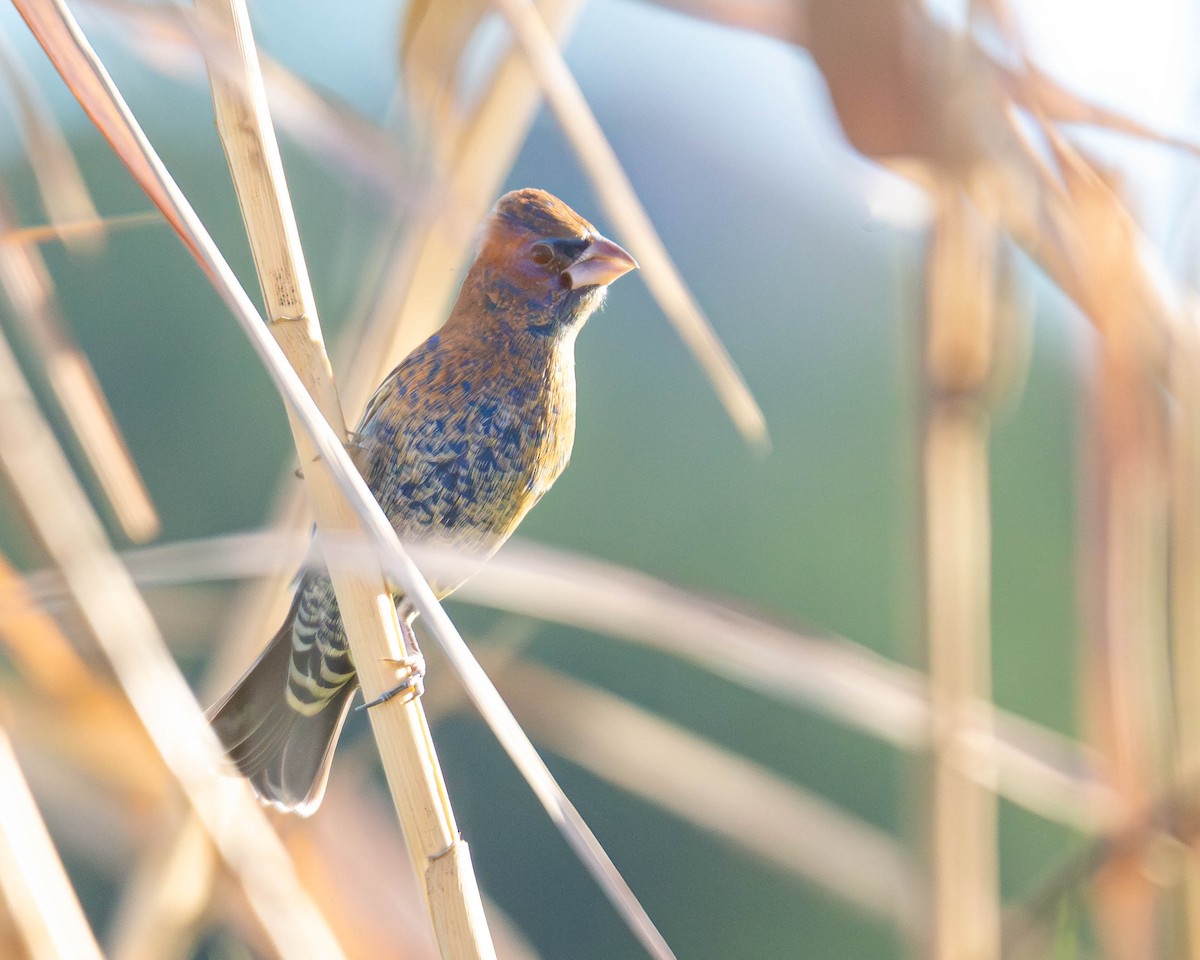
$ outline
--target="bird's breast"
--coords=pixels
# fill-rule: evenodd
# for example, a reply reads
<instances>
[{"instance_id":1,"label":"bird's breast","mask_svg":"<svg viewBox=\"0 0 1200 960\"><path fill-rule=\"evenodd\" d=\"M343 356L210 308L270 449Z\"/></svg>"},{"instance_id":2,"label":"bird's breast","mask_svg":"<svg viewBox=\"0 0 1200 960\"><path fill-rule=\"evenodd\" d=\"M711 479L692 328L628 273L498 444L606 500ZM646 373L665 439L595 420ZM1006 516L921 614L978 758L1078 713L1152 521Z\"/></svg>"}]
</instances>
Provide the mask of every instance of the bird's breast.
<instances>
[{"instance_id":1,"label":"bird's breast","mask_svg":"<svg viewBox=\"0 0 1200 960\"><path fill-rule=\"evenodd\" d=\"M367 481L402 539L435 541L483 556L492 553L560 475L570 456L575 428L575 397L573 363L553 363L543 366L538 376L501 376L479 364L443 365L436 382L421 383L414 399L413 383L394 400L385 400L359 431L370 466Z\"/></svg>"}]
</instances>

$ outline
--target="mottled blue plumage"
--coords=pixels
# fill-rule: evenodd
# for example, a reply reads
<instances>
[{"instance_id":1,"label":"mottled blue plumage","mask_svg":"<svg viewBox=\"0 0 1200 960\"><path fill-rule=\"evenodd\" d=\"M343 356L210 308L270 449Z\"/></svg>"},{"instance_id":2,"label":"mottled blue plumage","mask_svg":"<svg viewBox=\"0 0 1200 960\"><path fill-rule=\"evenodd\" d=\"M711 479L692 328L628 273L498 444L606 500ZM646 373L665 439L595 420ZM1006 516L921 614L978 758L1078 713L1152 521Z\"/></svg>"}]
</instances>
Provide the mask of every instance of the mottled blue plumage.
<instances>
[{"instance_id":1,"label":"mottled blue plumage","mask_svg":"<svg viewBox=\"0 0 1200 960\"><path fill-rule=\"evenodd\" d=\"M447 323L392 372L371 400L356 431L356 463L402 541L443 543L483 560L499 547L560 474L570 457L575 425L574 341L581 326L602 301L607 284L637 264L559 200L541 191L525 190L504 195L485 223L478 252ZM286 809L310 812L321 799L334 743L357 680L329 576L310 573L303 577L288 618L263 655L214 711L213 723L231 755L264 799ZM436 583L439 596L451 592L459 583Z\"/></svg>"}]
</instances>

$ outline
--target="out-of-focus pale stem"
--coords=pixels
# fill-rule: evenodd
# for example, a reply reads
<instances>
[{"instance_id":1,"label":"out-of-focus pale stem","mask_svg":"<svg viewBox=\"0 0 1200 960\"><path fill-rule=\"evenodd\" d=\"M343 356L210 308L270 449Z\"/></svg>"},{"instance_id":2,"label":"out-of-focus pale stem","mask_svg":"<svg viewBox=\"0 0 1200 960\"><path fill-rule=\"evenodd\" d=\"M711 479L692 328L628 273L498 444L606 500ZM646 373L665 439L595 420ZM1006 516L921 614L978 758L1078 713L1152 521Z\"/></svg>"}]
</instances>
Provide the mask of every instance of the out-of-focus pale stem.
<instances>
[{"instance_id":1,"label":"out-of-focus pale stem","mask_svg":"<svg viewBox=\"0 0 1200 960\"><path fill-rule=\"evenodd\" d=\"M918 932L918 900L913 867L893 837L848 815L765 768L605 692L532 664L514 663L500 670L499 683L524 725L545 746L619 788L658 805L686 821L809 880L910 935Z\"/></svg>"},{"instance_id":2,"label":"out-of-focus pale stem","mask_svg":"<svg viewBox=\"0 0 1200 960\"><path fill-rule=\"evenodd\" d=\"M1167 678L1167 535L1166 408L1161 386L1165 376L1163 348L1178 322L1154 276L1142 234L1112 186L1059 132L1042 126L1067 189L1060 208L1070 215L1075 246L1071 251L1091 317L1100 333L1085 408L1080 565L1084 573L1085 675L1083 690L1088 731L1116 797L1115 814L1123 821L1137 820L1169 781L1170 682ZM1105 861L1095 880L1097 932L1107 954L1115 960L1140 960L1158 955L1161 944L1160 887L1146 870L1147 846L1137 845Z\"/></svg>"},{"instance_id":3,"label":"out-of-focus pale stem","mask_svg":"<svg viewBox=\"0 0 1200 960\"><path fill-rule=\"evenodd\" d=\"M17 128L20 132L29 166L37 181L44 208L52 225L58 228L73 222L88 222L98 224L100 228L86 233L63 233L64 242L81 252L95 252L104 246L105 230L72 150L56 121L53 111L46 102L20 56L4 33L0 30L0 72L7 82L18 119Z\"/></svg>"},{"instance_id":4,"label":"out-of-focus pale stem","mask_svg":"<svg viewBox=\"0 0 1200 960\"><path fill-rule=\"evenodd\" d=\"M75 220L45 225L27 226L0 232L0 245L9 244L29 245L46 243L58 239L66 239L76 236L84 236L95 233L146 226L161 222L161 218L156 211L93 218L89 220Z\"/></svg>"},{"instance_id":5,"label":"out-of-focus pale stem","mask_svg":"<svg viewBox=\"0 0 1200 960\"><path fill-rule=\"evenodd\" d=\"M813 711L904 751L921 751L929 746L930 726L926 679L916 670L890 661L843 637L806 634L758 619L642 573L560 549L515 539L455 593L455 600L569 626L645 646L696 665L756 693L800 709ZM993 779L999 794L1040 816L1086 832L1099 832L1114 825L1113 794L1092 769L1090 755L1077 742L1009 712L983 708L974 713L989 723L971 730L961 747L979 754L964 770ZM300 554L305 535L259 532L177 543L127 552L123 557L139 584L153 586L257 576L277 569L280 557ZM462 561L455 553L425 548L414 551L422 571L435 580L454 579ZM57 578L47 571L29 577L40 603L53 603L62 595ZM363 556L375 563L376 553L364 545Z\"/></svg>"},{"instance_id":6,"label":"out-of-focus pale stem","mask_svg":"<svg viewBox=\"0 0 1200 960\"><path fill-rule=\"evenodd\" d=\"M39 250L33 244L0 243L0 281L43 367L50 386L115 515L129 539L142 543L157 534L160 521L87 357L75 345L58 310L52 278ZM0 235L16 232L16 218L7 193L0 187Z\"/></svg>"},{"instance_id":7,"label":"out-of-focus pale stem","mask_svg":"<svg viewBox=\"0 0 1200 960\"><path fill-rule=\"evenodd\" d=\"M344 436L344 420L325 349L269 111L247 11L241 0L198 0L197 10L216 35L229 37L241 58L237 73L217 63L211 71L214 109L250 239L273 333L330 425ZM444 958L487 958L495 956L467 848L458 831L419 697L398 697L370 710L370 719L414 867L422 883ZM359 573L331 562L330 570L365 698L373 702L401 680L395 665L416 652L403 633L382 571ZM293 422L293 431L320 529L347 532L359 530L353 511L318 461L318 452L301 424Z\"/></svg>"},{"instance_id":8,"label":"out-of-focus pale stem","mask_svg":"<svg viewBox=\"0 0 1200 960\"><path fill-rule=\"evenodd\" d=\"M0 338L0 465L39 542L62 573L70 595L110 663L133 708L235 875L242 881L250 906L283 956L324 960L341 956L340 950L296 878L287 856L244 782L213 775L222 763L221 752L182 675L168 653L141 595L113 552L101 524L38 408L6 341Z\"/></svg>"},{"instance_id":9,"label":"out-of-focus pale stem","mask_svg":"<svg viewBox=\"0 0 1200 960\"><path fill-rule=\"evenodd\" d=\"M384 273L367 328L367 339L352 357L344 380L343 398L349 410L362 410L376 384L447 316L465 259L470 255L474 234L494 200L528 133L541 98L538 85L521 51L511 48L502 55L470 115L459 122L435 127L429 134L435 141L433 151L443 165L438 172L447 202L422 206L415 223L408 227L393 266ZM566 35L577 16L583 0L543 0L538 8L556 44Z\"/></svg>"},{"instance_id":10,"label":"out-of-focus pale stem","mask_svg":"<svg viewBox=\"0 0 1200 960\"><path fill-rule=\"evenodd\" d=\"M223 255L157 154L63 0L13 0L16 6L69 86L133 176L171 224L224 301L286 403L290 415L302 424L323 461L309 466L335 483L389 572L439 643L471 698L553 822L635 936L652 956L664 960L674 954L514 718L402 545L335 432L272 336ZM195 731L196 742L216 748L210 730ZM360 672L381 669L379 664L358 664ZM397 697L382 706L387 711L401 698Z\"/></svg>"},{"instance_id":11,"label":"out-of-focus pale stem","mask_svg":"<svg viewBox=\"0 0 1200 960\"><path fill-rule=\"evenodd\" d=\"M643 277L656 300L707 375L732 421L748 442L763 448L770 444L765 419L750 390L679 273L615 153L603 133L557 45L532 0L493 0L495 6L508 22L516 41L527 57L547 103L553 111L619 234L641 263Z\"/></svg>"},{"instance_id":12,"label":"out-of-focus pale stem","mask_svg":"<svg viewBox=\"0 0 1200 960\"><path fill-rule=\"evenodd\" d=\"M988 435L984 393L993 364L996 231L955 186L935 187L936 214L929 257L924 356L927 391L923 439L923 489L925 600L930 707L932 780L929 788L927 828L931 845L931 956L937 960L993 960L999 955L999 901L993 764L981 771L970 769L984 758L965 746L973 730L991 728L990 637L990 516L987 449Z\"/></svg>"},{"instance_id":13,"label":"out-of-focus pale stem","mask_svg":"<svg viewBox=\"0 0 1200 960\"><path fill-rule=\"evenodd\" d=\"M357 417L382 379L447 316L465 259L470 255L473 236L495 198L525 138L540 101L538 87L521 52L510 48L500 59L468 117L450 127L430 130L430 137L454 137L451 142L437 144L434 153L447 159L445 168L438 171L446 202L418 205L395 254L390 256L373 297L363 334L338 377L343 407ZM229 678L236 674L229 660L237 651L257 646L274 628L285 607L283 597L292 578L292 564L286 563L265 583L256 584L241 593L227 621L229 626L212 675ZM282 530L306 527L312 517L298 486L287 483L272 517L271 527ZM567 33L583 0L543 0L539 7L549 29L560 39Z\"/></svg>"},{"instance_id":14,"label":"out-of-focus pale stem","mask_svg":"<svg viewBox=\"0 0 1200 960\"><path fill-rule=\"evenodd\" d=\"M1170 558L1169 562L1170 630L1173 650L1172 677L1174 685L1176 753L1174 771L1177 784L1194 784L1200 777L1200 590L1196 589L1200 581L1200 304L1193 299L1176 331L1168 369L1170 394L1173 399L1169 432L1170 506ZM1193 960L1200 957L1200 863L1193 849L1185 853L1182 864L1184 909L1180 955Z\"/></svg>"},{"instance_id":15,"label":"out-of-focus pale stem","mask_svg":"<svg viewBox=\"0 0 1200 960\"><path fill-rule=\"evenodd\" d=\"M6 731L0 728L0 891L30 960L102 960L101 952L30 791Z\"/></svg>"},{"instance_id":16,"label":"out-of-focus pale stem","mask_svg":"<svg viewBox=\"0 0 1200 960\"><path fill-rule=\"evenodd\" d=\"M1167 753L1165 599L1165 480L1162 458L1163 423L1157 384L1149 381L1125 330L1104 338L1090 400L1086 463L1084 564L1087 575L1086 715L1092 737L1118 799L1118 814L1125 819L1138 818L1163 787ZM1096 877L1097 921L1108 956L1118 960L1132 960L1159 955L1159 885L1146 873L1147 846L1136 846L1107 862ZM1118 318L1123 325L1138 322L1128 315Z\"/></svg>"}]
</instances>

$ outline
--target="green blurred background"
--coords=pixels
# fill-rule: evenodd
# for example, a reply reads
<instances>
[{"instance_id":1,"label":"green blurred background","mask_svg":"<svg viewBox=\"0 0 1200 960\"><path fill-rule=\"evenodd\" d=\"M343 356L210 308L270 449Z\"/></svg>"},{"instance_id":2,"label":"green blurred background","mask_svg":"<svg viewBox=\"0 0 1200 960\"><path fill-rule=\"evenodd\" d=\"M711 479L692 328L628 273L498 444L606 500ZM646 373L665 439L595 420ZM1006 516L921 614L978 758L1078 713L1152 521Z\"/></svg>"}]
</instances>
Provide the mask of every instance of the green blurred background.
<instances>
[{"instance_id":1,"label":"green blurred background","mask_svg":"<svg viewBox=\"0 0 1200 960\"><path fill-rule=\"evenodd\" d=\"M568 60L672 254L764 408L774 447L763 457L747 449L636 275L616 285L578 343L579 429L572 467L523 526L521 535L623 564L796 627L840 634L898 661L919 665L916 487L918 400L916 353L925 244L920 224L880 214L870 198L892 191L920 209L919 197L848 148L827 105L822 79L802 52L777 42L699 22L646 3L607 0L588 5L567 48ZM167 227L116 231L95 260L46 247L65 312L98 373L164 521L163 541L259 528L295 459L281 403L235 324ZM1065 733L1075 730L1074 438L1077 400L1072 356L1087 336L1054 294L1027 280L1030 360L1000 408L993 448L995 689L998 704ZM906 955L901 937L878 921L551 756L550 764L681 958L883 958ZM770 701L672 659L559 626L538 626L529 654L711 738L908 842L919 860L920 762L824 718ZM455 805L484 887L548 958L631 958L641 955L479 722L459 713L434 729ZM100 16L85 23L154 142L252 293L257 286L203 84L164 80L130 57ZM358 3L351 15L327 5L269 0L252 4L260 44L299 73L377 119L385 112L395 81L396 8L382 2ZM285 137L284 158L329 343L364 303L370 263L387 218L378 197L326 168ZM7 9L0 19L58 105L103 214L144 210L149 205L71 103ZM1027 895L1079 842L1065 831L1004 805L1000 837L1005 898ZM613 235L552 118L542 113L506 184L555 191ZM163 621L190 675L201 685L211 638L224 628L220 601ZM42 217L13 133L2 128L6 177L29 223ZM485 644L499 617L452 601L448 608L468 637ZM19 518L5 511L4 547L32 566L40 560L22 546ZM101 936L112 890L81 888ZM233 593L228 585L200 588L216 602ZM348 738L363 740L366 723L355 717ZM217 942L211 956L238 956Z\"/></svg>"}]
</instances>

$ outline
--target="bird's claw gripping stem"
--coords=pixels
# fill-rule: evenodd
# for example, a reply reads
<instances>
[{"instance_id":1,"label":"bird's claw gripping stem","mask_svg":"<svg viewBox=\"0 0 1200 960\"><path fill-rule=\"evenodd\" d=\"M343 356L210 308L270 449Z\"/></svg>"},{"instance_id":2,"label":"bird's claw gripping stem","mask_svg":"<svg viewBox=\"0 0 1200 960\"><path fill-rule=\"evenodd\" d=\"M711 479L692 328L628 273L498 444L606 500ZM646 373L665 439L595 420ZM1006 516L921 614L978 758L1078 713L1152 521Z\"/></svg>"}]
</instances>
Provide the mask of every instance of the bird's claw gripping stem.
<instances>
[{"instance_id":1,"label":"bird's claw gripping stem","mask_svg":"<svg viewBox=\"0 0 1200 960\"><path fill-rule=\"evenodd\" d=\"M395 686L369 702L365 702L354 709L357 711L367 709L380 705L398 696L404 695L410 700L421 697L424 692L423 680L425 673L425 659L419 652L413 656L391 662L397 665L397 673L405 672L403 679Z\"/></svg>"}]
</instances>

